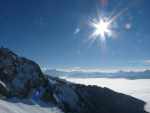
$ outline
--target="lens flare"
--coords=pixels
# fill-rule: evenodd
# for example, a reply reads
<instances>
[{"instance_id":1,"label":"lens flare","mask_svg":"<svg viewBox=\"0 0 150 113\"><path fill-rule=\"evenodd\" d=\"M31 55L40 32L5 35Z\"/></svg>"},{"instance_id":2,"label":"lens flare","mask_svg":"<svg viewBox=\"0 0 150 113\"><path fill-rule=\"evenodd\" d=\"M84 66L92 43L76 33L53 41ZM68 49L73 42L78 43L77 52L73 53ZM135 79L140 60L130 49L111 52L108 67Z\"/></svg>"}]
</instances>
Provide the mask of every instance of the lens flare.
<instances>
[{"instance_id":1,"label":"lens flare","mask_svg":"<svg viewBox=\"0 0 150 113\"><path fill-rule=\"evenodd\" d=\"M112 35L111 22L105 17L100 19L99 19L92 22L91 21L91 25L94 29L94 31L91 36L92 39L97 39L98 37L101 41L105 41L107 37L111 37Z\"/></svg>"}]
</instances>

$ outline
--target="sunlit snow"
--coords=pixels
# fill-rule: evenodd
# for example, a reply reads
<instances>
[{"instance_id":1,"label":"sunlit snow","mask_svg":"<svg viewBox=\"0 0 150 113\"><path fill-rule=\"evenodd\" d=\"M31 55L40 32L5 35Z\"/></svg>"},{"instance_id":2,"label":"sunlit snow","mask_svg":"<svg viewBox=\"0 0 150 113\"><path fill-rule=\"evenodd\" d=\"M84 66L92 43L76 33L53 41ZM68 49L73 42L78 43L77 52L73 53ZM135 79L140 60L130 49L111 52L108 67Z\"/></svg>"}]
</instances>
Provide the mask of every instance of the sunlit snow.
<instances>
[{"instance_id":1,"label":"sunlit snow","mask_svg":"<svg viewBox=\"0 0 150 113\"><path fill-rule=\"evenodd\" d=\"M62 113L61 110L56 107L52 106L53 107L44 107L37 105L28 104L21 102L10 102L2 100L0 100L0 113Z\"/></svg>"}]
</instances>

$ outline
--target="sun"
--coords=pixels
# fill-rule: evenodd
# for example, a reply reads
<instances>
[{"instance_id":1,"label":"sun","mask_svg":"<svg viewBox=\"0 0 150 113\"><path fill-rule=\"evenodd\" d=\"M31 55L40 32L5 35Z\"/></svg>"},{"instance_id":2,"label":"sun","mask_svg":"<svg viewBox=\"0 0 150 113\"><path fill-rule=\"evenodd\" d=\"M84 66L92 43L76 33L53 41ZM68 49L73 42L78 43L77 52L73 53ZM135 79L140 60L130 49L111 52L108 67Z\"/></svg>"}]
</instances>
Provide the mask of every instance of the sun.
<instances>
[{"instance_id":1,"label":"sun","mask_svg":"<svg viewBox=\"0 0 150 113\"><path fill-rule=\"evenodd\" d=\"M111 27L111 23L108 19L104 18L103 18L101 19L100 19L96 21L91 22L91 24L94 29L93 34L92 32L92 37L94 40L98 38L102 40L100 41L105 41L107 37L110 37L112 33Z\"/></svg>"}]
</instances>

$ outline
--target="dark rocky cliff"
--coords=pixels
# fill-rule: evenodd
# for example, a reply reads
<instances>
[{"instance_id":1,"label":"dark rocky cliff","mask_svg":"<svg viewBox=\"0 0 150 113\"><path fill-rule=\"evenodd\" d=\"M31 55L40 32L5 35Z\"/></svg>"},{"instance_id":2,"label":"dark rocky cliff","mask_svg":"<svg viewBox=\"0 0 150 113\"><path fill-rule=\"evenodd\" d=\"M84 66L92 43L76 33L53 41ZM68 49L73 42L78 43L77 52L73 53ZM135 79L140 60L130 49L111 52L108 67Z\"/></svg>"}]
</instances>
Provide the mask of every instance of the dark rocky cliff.
<instances>
[{"instance_id":1,"label":"dark rocky cliff","mask_svg":"<svg viewBox=\"0 0 150 113\"><path fill-rule=\"evenodd\" d=\"M25 58L19 56L10 51L9 49L5 48L0 48L0 95L1 99L2 97L6 99L14 97L17 98L22 99L26 98L27 99L37 99L44 102L50 102L61 108L64 112L69 113L145 113L144 108L145 103L142 101L137 99L130 96L115 92L110 89L106 88L103 88L95 86L87 86L78 84L74 84L64 80L46 75L43 74L39 66L34 62Z\"/></svg>"}]
</instances>

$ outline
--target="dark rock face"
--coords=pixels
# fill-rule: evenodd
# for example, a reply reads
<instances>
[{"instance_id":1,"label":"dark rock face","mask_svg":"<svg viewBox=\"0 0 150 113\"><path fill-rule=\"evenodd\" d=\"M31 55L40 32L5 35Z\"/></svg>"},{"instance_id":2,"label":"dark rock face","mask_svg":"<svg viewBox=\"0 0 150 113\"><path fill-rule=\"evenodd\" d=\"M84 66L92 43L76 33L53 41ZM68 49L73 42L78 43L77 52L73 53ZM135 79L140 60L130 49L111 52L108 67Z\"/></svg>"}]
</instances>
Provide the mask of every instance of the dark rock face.
<instances>
[{"instance_id":1,"label":"dark rock face","mask_svg":"<svg viewBox=\"0 0 150 113\"><path fill-rule=\"evenodd\" d=\"M5 84L9 91L9 94L12 95L16 96L21 97L27 96L31 89L40 86L42 83L43 78L44 80L44 76L43 76L41 71L38 65L32 61L29 60L18 56L9 50L10 49L4 48L0 48L0 81L1 81Z\"/></svg>"},{"instance_id":2,"label":"dark rock face","mask_svg":"<svg viewBox=\"0 0 150 113\"><path fill-rule=\"evenodd\" d=\"M146 113L143 111L143 107L145 103L132 97L128 96L123 94L117 93L107 88L102 88L95 86L88 86L88 87L81 85L77 85L76 87L76 91L83 103L83 109L86 109L85 113L93 113L91 112L98 113Z\"/></svg>"},{"instance_id":3,"label":"dark rock face","mask_svg":"<svg viewBox=\"0 0 150 113\"><path fill-rule=\"evenodd\" d=\"M7 98L14 97L19 98L28 97L30 100L33 97L37 99L38 97L41 101L48 102L53 102L65 112L68 113L145 113L144 108L145 103L142 101L129 96L123 94L117 93L107 88L103 88L95 86L87 86L76 84L71 83L61 79L50 76L44 75L38 65L32 61L29 60L25 58L20 57L12 52L8 49L4 48L0 48L0 95L4 96Z\"/></svg>"}]
</instances>

